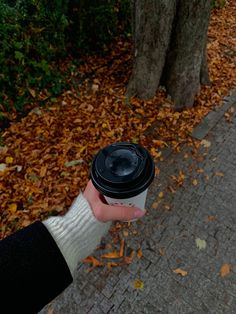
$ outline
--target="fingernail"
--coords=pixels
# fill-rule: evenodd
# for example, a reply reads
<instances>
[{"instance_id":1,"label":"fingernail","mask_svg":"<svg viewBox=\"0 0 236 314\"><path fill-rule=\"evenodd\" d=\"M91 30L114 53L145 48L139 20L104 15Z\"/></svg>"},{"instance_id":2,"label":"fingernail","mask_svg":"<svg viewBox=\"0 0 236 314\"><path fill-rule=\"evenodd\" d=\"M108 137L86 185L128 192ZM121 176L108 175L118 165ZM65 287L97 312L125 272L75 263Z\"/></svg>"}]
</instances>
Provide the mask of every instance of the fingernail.
<instances>
[{"instance_id":1,"label":"fingernail","mask_svg":"<svg viewBox=\"0 0 236 314\"><path fill-rule=\"evenodd\" d=\"M145 215L146 211L144 210L145 211L139 210L135 210L134 215L135 218L139 218Z\"/></svg>"}]
</instances>

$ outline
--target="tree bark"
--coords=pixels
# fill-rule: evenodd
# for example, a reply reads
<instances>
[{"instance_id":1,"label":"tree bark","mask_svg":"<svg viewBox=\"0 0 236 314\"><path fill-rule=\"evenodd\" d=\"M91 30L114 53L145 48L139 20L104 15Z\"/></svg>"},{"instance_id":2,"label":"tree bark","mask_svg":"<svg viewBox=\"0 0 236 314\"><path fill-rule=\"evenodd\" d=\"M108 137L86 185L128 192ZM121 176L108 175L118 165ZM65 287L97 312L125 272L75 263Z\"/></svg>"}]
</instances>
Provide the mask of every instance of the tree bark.
<instances>
[{"instance_id":1,"label":"tree bark","mask_svg":"<svg viewBox=\"0 0 236 314\"><path fill-rule=\"evenodd\" d=\"M158 1L154 0L137 0L134 7L135 11L134 43L135 51L133 69L132 74L127 89L127 96L133 96L134 95L142 99L147 99L154 96L160 83L164 84L175 105L176 109L193 106L195 96L200 87L200 83L204 83L209 82L206 54L207 32L209 21L211 0L162 0Z\"/></svg>"},{"instance_id":2,"label":"tree bark","mask_svg":"<svg viewBox=\"0 0 236 314\"><path fill-rule=\"evenodd\" d=\"M153 97L158 87L161 75L165 62L166 53L169 43L175 11L175 0L138 0L133 2L134 18L133 26L134 30L134 62L132 75L129 82L126 94L130 96L135 95L143 99L147 99Z\"/></svg>"}]
</instances>

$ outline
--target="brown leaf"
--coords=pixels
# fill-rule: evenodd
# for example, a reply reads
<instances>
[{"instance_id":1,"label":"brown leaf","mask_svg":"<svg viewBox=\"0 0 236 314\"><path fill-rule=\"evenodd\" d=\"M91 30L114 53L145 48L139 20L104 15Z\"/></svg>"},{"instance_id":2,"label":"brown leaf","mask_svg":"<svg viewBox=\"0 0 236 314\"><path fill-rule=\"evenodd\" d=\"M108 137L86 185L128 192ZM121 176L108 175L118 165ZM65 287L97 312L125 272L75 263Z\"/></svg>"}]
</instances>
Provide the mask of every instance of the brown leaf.
<instances>
[{"instance_id":1,"label":"brown leaf","mask_svg":"<svg viewBox=\"0 0 236 314\"><path fill-rule=\"evenodd\" d=\"M224 264L221 266L220 273L221 277L224 277L230 274L230 265L228 264Z\"/></svg>"},{"instance_id":2,"label":"brown leaf","mask_svg":"<svg viewBox=\"0 0 236 314\"><path fill-rule=\"evenodd\" d=\"M188 272L181 269L182 268L178 268L174 270L173 271L173 272L180 275L184 277L185 276L189 273Z\"/></svg>"},{"instance_id":3,"label":"brown leaf","mask_svg":"<svg viewBox=\"0 0 236 314\"><path fill-rule=\"evenodd\" d=\"M225 176L224 175L224 173L222 172L215 172L215 175L221 177Z\"/></svg>"}]
</instances>

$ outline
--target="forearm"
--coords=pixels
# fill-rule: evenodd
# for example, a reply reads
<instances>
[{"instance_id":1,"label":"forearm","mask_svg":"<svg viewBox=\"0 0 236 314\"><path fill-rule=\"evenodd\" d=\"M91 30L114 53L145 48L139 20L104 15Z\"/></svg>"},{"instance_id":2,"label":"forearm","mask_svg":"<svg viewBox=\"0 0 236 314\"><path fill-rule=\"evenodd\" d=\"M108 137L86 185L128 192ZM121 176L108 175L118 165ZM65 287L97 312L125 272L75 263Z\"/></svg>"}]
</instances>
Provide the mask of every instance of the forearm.
<instances>
[{"instance_id":1,"label":"forearm","mask_svg":"<svg viewBox=\"0 0 236 314\"><path fill-rule=\"evenodd\" d=\"M53 237L64 257L73 277L77 263L93 252L100 242L101 238L106 234L111 224L110 222L108 223L99 222L94 216L89 204L87 200L86 200L81 193L75 200L67 214L61 217L52 217L43 222Z\"/></svg>"},{"instance_id":2,"label":"forearm","mask_svg":"<svg viewBox=\"0 0 236 314\"><path fill-rule=\"evenodd\" d=\"M36 313L59 294L72 282L74 273L77 263L88 255L91 254L109 228L110 223L104 223L97 221L93 214L89 204L81 194L76 199L66 215L59 217L51 217L43 222L37 222L0 241L0 271L1 285L3 289L1 293L1 307L8 309L9 314L18 312L27 313Z\"/></svg>"}]
</instances>

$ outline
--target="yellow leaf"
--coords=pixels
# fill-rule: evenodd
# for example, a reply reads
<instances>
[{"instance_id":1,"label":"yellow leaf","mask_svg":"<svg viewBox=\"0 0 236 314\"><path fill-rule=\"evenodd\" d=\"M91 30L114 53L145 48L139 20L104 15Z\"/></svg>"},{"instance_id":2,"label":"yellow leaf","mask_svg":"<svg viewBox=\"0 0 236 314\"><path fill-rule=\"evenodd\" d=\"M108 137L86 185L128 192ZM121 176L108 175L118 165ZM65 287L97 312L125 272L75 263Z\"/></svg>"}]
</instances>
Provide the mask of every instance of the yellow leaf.
<instances>
[{"instance_id":1,"label":"yellow leaf","mask_svg":"<svg viewBox=\"0 0 236 314\"><path fill-rule=\"evenodd\" d=\"M194 179L192 182L192 183L194 186L198 185L198 183L197 179Z\"/></svg>"},{"instance_id":2,"label":"yellow leaf","mask_svg":"<svg viewBox=\"0 0 236 314\"><path fill-rule=\"evenodd\" d=\"M134 282L134 288L137 289L143 289L144 288L144 284L143 281L139 280L141 279L136 279Z\"/></svg>"},{"instance_id":3,"label":"yellow leaf","mask_svg":"<svg viewBox=\"0 0 236 314\"><path fill-rule=\"evenodd\" d=\"M5 161L7 164L12 164L13 162L13 157L7 157L6 156Z\"/></svg>"},{"instance_id":4,"label":"yellow leaf","mask_svg":"<svg viewBox=\"0 0 236 314\"><path fill-rule=\"evenodd\" d=\"M188 272L181 269L182 268L178 268L172 271L175 272L173 273L179 274L184 277L185 276L189 273Z\"/></svg>"},{"instance_id":5,"label":"yellow leaf","mask_svg":"<svg viewBox=\"0 0 236 314\"><path fill-rule=\"evenodd\" d=\"M17 204L13 203L9 205L8 210L11 214L14 214L17 210Z\"/></svg>"},{"instance_id":6,"label":"yellow leaf","mask_svg":"<svg viewBox=\"0 0 236 314\"><path fill-rule=\"evenodd\" d=\"M161 192L159 194L159 198L163 198L164 194L165 193Z\"/></svg>"},{"instance_id":7,"label":"yellow leaf","mask_svg":"<svg viewBox=\"0 0 236 314\"><path fill-rule=\"evenodd\" d=\"M196 245L199 250L205 249L207 245L206 241L199 238L196 238L195 241Z\"/></svg>"},{"instance_id":8,"label":"yellow leaf","mask_svg":"<svg viewBox=\"0 0 236 314\"><path fill-rule=\"evenodd\" d=\"M228 264L223 264L220 270L221 277L223 277L227 276L230 272L230 265Z\"/></svg>"}]
</instances>

